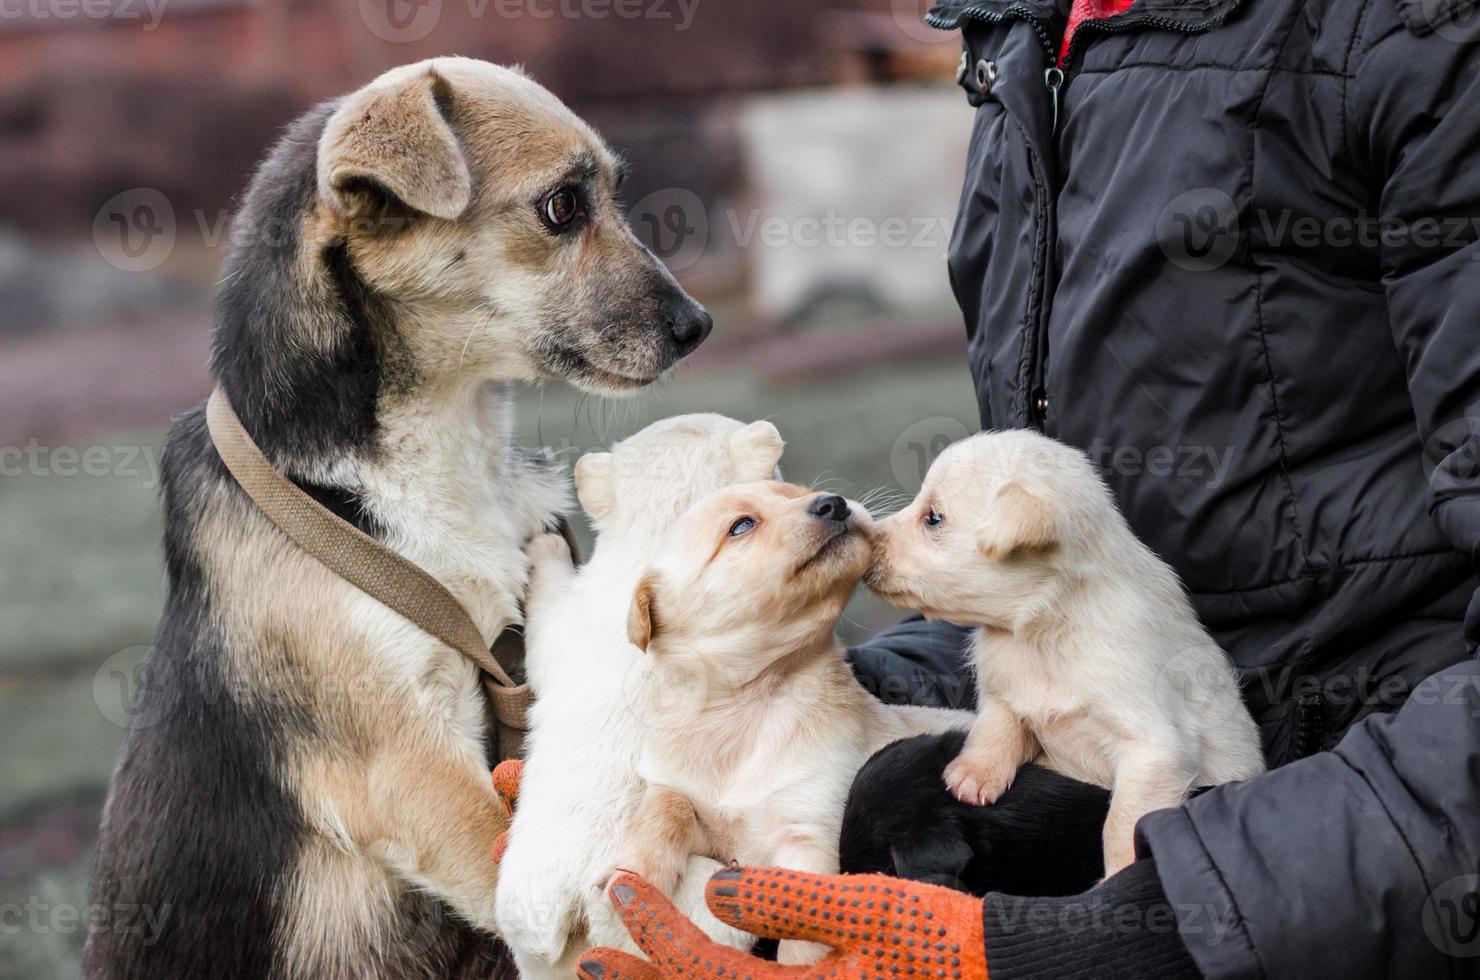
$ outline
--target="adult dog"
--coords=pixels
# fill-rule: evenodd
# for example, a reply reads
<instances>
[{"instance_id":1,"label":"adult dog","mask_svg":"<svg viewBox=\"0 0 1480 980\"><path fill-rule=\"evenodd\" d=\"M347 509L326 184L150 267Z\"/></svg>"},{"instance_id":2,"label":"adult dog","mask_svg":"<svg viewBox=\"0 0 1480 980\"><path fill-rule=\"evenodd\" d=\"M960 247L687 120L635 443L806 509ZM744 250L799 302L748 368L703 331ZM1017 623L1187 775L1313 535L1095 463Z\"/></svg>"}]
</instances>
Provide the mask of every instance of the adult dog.
<instances>
[{"instance_id":1,"label":"adult dog","mask_svg":"<svg viewBox=\"0 0 1480 980\"><path fill-rule=\"evenodd\" d=\"M326 506L437 577L467 609L488 640L517 619L527 577L524 543L556 522L569 494L563 473L521 455L510 445L510 382L562 379L603 394L650 384L707 336L711 319L632 236L614 199L621 167L596 134L548 92L518 72L455 57L403 67L297 120L257 173L237 219L219 301L213 371L246 428L273 464ZM492 933L496 873L489 849L508 819L488 782L484 704L475 667L299 550L260 513L223 468L198 408L177 420L165 454L169 596L134 723L117 766L103 822L93 896L103 907L147 909L164 929L150 941L119 917L90 936L83 972L86 978L420 978L492 975L500 957Z\"/></svg>"}]
</instances>

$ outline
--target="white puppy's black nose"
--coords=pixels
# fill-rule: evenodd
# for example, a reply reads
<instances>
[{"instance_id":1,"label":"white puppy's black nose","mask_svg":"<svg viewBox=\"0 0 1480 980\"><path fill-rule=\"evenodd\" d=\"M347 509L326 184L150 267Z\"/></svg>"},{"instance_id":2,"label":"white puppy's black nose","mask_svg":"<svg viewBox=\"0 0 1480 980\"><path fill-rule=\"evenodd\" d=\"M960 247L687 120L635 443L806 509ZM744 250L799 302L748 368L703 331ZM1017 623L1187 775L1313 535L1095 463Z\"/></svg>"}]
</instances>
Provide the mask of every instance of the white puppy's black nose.
<instances>
[{"instance_id":1,"label":"white puppy's black nose","mask_svg":"<svg viewBox=\"0 0 1480 980\"><path fill-rule=\"evenodd\" d=\"M847 502L841 495L823 495L813 500L809 508L809 513L822 519L840 522L846 520L849 516L850 512Z\"/></svg>"}]
</instances>

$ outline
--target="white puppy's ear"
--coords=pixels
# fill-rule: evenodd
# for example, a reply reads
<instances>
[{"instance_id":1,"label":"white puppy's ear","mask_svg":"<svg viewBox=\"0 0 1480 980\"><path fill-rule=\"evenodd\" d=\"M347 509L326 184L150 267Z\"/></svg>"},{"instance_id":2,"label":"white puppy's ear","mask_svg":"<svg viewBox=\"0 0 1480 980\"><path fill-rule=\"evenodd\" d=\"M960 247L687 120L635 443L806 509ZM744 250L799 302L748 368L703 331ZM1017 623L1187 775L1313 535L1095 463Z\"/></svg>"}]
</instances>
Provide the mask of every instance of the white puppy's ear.
<instances>
[{"instance_id":1,"label":"white puppy's ear","mask_svg":"<svg viewBox=\"0 0 1480 980\"><path fill-rule=\"evenodd\" d=\"M1045 502L1016 483L1008 483L1000 489L985 519L978 526L975 533L977 550L989 560L1000 561L1021 550L1043 550L1057 543L1058 535L1051 512Z\"/></svg>"},{"instance_id":2,"label":"white puppy's ear","mask_svg":"<svg viewBox=\"0 0 1480 980\"><path fill-rule=\"evenodd\" d=\"M318 147L318 183L320 196L339 216L354 217L373 207L375 193L388 195L414 210L445 220L456 219L471 201L471 175L460 144L442 109L451 99L450 85L433 71L388 84L372 86L351 94L329 119Z\"/></svg>"},{"instance_id":3,"label":"white puppy's ear","mask_svg":"<svg viewBox=\"0 0 1480 980\"><path fill-rule=\"evenodd\" d=\"M615 507L616 497L612 453L588 453L579 459L574 469L574 479L578 501L593 521L599 521L608 516Z\"/></svg>"},{"instance_id":4,"label":"white puppy's ear","mask_svg":"<svg viewBox=\"0 0 1480 980\"><path fill-rule=\"evenodd\" d=\"M751 423L731 434L729 441L736 481L743 482L773 479L784 449L784 442L776 426L769 421L761 420Z\"/></svg>"},{"instance_id":5,"label":"white puppy's ear","mask_svg":"<svg viewBox=\"0 0 1480 980\"><path fill-rule=\"evenodd\" d=\"M629 642L646 652L658 633L659 628L656 608L657 574L650 572L643 576L635 591L629 613L627 627Z\"/></svg>"}]
</instances>

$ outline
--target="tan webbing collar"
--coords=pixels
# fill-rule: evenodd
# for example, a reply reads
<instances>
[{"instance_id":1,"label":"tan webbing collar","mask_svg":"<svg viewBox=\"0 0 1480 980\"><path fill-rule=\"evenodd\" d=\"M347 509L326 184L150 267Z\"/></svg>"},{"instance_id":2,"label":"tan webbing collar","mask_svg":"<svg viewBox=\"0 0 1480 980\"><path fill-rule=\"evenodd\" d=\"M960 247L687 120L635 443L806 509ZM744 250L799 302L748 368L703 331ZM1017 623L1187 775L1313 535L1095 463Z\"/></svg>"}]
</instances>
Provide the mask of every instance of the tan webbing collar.
<instances>
[{"instance_id":1,"label":"tan webbing collar","mask_svg":"<svg viewBox=\"0 0 1480 980\"><path fill-rule=\"evenodd\" d=\"M207 402L207 425L218 452L233 477L264 514L293 541L336 574L412 622L416 626L461 653L480 668L500 726L498 748L501 759L519 755L532 694L528 684L517 684L492 654L467 611L443 585L424 570L337 516L276 470L248 434L219 386Z\"/></svg>"}]
</instances>

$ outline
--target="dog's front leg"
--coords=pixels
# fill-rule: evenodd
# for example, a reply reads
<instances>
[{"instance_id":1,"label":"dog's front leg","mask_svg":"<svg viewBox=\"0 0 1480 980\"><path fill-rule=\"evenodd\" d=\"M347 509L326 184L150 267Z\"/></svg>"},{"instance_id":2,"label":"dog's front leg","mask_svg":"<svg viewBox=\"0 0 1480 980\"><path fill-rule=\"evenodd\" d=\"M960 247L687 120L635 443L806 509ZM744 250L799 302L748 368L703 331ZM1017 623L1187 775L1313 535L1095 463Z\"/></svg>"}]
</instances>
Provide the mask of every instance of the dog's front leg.
<instances>
[{"instance_id":1,"label":"dog's front leg","mask_svg":"<svg viewBox=\"0 0 1480 980\"><path fill-rule=\"evenodd\" d=\"M811 874L834 875L839 873L839 858L836 848L827 846L820 841L803 838L797 838L779 847L774 858L774 864L779 867ZM827 945L798 940L783 940L778 947L778 962L789 965L810 964L816 963L833 951Z\"/></svg>"},{"instance_id":2,"label":"dog's front leg","mask_svg":"<svg viewBox=\"0 0 1480 980\"><path fill-rule=\"evenodd\" d=\"M1134 830L1139 820L1151 811L1180 806L1185 800L1196 774L1196 766L1177 758L1173 753L1145 753L1122 757L1116 771L1110 806L1103 832L1103 845L1106 877L1113 875L1134 861Z\"/></svg>"},{"instance_id":3,"label":"dog's front leg","mask_svg":"<svg viewBox=\"0 0 1480 980\"><path fill-rule=\"evenodd\" d=\"M371 801L385 835L378 849L390 869L409 883L436 896L474 927L495 932L494 912L497 868L491 853L496 836L509 828L510 818L483 769L436 758L427 753L406 750L376 767L371 777Z\"/></svg>"},{"instance_id":4,"label":"dog's front leg","mask_svg":"<svg viewBox=\"0 0 1480 980\"><path fill-rule=\"evenodd\" d=\"M983 805L995 802L1013 781L1020 766L1030 760L1038 751L1037 741L1017 714L997 700L985 700L960 753L945 769L943 777L951 793L962 802L975 805Z\"/></svg>"},{"instance_id":5,"label":"dog's front leg","mask_svg":"<svg viewBox=\"0 0 1480 980\"><path fill-rule=\"evenodd\" d=\"M638 874L670 897L691 855L705 853L709 849L696 812L686 795L668 787L649 784L627 826L618 863L619 868Z\"/></svg>"},{"instance_id":6,"label":"dog's front leg","mask_svg":"<svg viewBox=\"0 0 1480 980\"><path fill-rule=\"evenodd\" d=\"M530 563L525 609L526 622L538 619L541 607L555 600L574 578L575 571L570 546L562 535L547 532L532 539L526 548L526 555Z\"/></svg>"}]
</instances>

